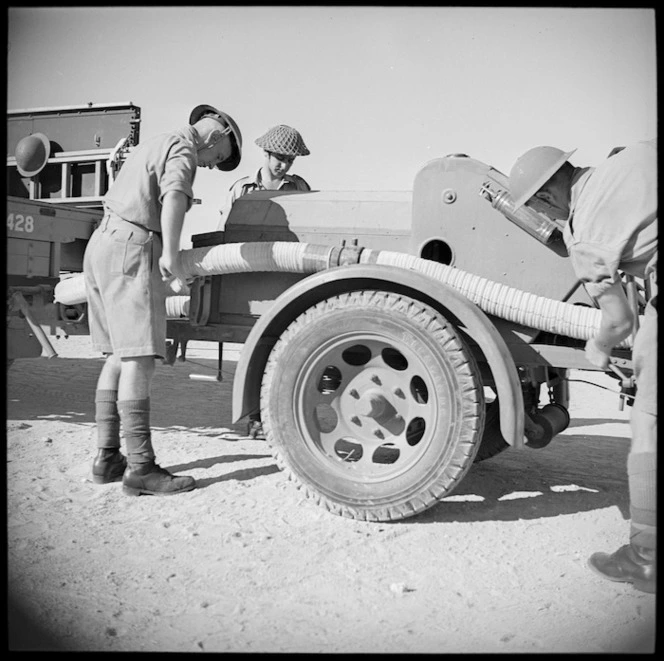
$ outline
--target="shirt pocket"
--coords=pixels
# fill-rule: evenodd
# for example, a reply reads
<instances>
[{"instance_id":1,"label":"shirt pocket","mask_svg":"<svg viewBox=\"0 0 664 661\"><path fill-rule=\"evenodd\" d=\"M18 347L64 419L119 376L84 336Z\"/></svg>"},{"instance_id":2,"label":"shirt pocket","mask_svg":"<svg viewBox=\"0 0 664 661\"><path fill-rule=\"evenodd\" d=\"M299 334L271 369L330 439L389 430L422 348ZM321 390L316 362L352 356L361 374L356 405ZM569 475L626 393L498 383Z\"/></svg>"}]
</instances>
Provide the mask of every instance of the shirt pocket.
<instances>
[{"instance_id":1,"label":"shirt pocket","mask_svg":"<svg viewBox=\"0 0 664 661\"><path fill-rule=\"evenodd\" d=\"M141 232L137 232L121 230L116 230L113 235L112 250L110 265L111 273L123 275L134 279L145 273L149 273L151 265L152 243L152 237Z\"/></svg>"}]
</instances>

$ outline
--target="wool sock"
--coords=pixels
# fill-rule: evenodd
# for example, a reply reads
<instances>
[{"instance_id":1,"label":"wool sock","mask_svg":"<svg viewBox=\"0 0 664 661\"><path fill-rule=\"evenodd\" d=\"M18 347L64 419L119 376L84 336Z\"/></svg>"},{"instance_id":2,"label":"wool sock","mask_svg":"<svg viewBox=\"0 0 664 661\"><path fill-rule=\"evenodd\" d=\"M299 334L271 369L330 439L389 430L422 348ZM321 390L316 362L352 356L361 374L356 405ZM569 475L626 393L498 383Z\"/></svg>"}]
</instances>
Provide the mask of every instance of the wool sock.
<instances>
[{"instance_id":1,"label":"wool sock","mask_svg":"<svg viewBox=\"0 0 664 661\"><path fill-rule=\"evenodd\" d=\"M118 410L121 420L127 451L127 458L129 463L135 465L148 463L154 460L155 456L151 441L150 420L150 398L138 400L128 400L118 401Z\"/></svg>"},{"instance_id":2,"label":"wool sock","mask_svg":"<svg viewBox=\"0 0 664 661\"><path fill-rule=\"evenodd\" d=\"M100 449L116 450L120 448L120 419L117 408L117 390L102 390L98 389L95 393L95 419L97 430L97 447Z\"/></svg>"},{"instance_id":3,"label":"wool sock","mask_svg":"<svg viewBox=\"0 0 664 661\"><path fill-rule=\"evenodd\" d=\"M630 528L630 540L632 544L649 549L656 549L657 459L656 453L629 453L627 465L630 502L631 523Z\"/></svg>"}]
</instances>

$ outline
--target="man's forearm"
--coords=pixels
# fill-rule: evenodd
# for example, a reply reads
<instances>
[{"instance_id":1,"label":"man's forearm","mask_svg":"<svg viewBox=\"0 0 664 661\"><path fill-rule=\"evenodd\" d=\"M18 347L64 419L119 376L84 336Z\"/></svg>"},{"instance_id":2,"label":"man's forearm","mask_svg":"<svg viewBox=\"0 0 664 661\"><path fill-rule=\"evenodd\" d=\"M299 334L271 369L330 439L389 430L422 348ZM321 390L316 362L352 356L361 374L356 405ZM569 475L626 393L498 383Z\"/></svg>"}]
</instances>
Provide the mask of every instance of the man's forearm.
<instances>
[{"instance_id":1,"label":"man's forearm","mask_svg":"<svg viewBox=\"0 0 664 661\"><path fill-rule=\"evenodd\" d=\"M595 342L604 350L610 351L614 347L618 345L631 334L632 327L631 323L627 326L620 327L610 326L600 326L599 332L595 337Z\"/></svg>"},{"instance_id":2,"label":"man's forearm","mask_svg":"<svg viewBox=\"0 0 664 661\"><path fill-rule=\"evenodd\" d=\"M630 335L633 325L633 313L621 285L617 283L596 299L602 312L599 330L594 339L597 345L604 350L609 351Z\"/></svg>"},{"instance_id":3,"label":"man's forearm","mask_svg":"<svg viewBox=\"0 0 664 661\"><path fill-rule=\"evenodd\" d=\"M188 200L185 194L175 192L171 192L165 196L163 202L161 220L163 251L165 255L174 256L178 254L180 247L180 241Z\"/></svg>"}]
</instances>

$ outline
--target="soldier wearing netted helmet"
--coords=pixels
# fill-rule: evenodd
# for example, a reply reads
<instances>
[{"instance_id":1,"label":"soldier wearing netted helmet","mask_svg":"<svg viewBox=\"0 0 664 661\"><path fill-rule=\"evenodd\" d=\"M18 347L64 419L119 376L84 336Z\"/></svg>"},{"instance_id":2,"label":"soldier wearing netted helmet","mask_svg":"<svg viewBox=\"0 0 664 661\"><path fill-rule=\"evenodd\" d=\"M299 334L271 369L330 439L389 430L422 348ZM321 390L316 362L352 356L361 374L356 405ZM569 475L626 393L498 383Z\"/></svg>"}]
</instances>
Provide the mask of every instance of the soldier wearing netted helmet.
<instances>
[{"instance_id":1,"label":"soldier wearing netted helmet","mask_svg":"<svg viewBox=\"0 0 664 661\"><path fill-rule=\"evenodd\" d=\"M255 144L264 150L264 162L262 166L253 177L247 176L235 182L230 190L225 209L220 211L221 215L219 230L224 228L226 218L233 204L238 198L255 191L260 190L301 191L306 192L311 190L309 185L300 175L288 174L296 157L311 154L300 133L295 129L289 126L281 124L273 127L255 140ZM264 438L260 416L257 412L249 415L248 434L254 438Z\"/></svg>"},{"instance_id":2,"label":"soldier wearing netted helmet","mask_svg":"<svg viewBox=\"0 0 664 661\"><path fill-rule=\"evenodd\" d=\"M226 204L226 212L230 212L231 207L235 200L242 196L257 190L304 191L311 191L310 185L299 175L288 173L297 157L311 154L300 133L295 129L289 126L281 124L273 127L255 140L255 144L264 150L264 163L254 176L243 177L234 183L230 190ZM226 220L222 217L220 228Z\"/></svg>"}]
</instances>

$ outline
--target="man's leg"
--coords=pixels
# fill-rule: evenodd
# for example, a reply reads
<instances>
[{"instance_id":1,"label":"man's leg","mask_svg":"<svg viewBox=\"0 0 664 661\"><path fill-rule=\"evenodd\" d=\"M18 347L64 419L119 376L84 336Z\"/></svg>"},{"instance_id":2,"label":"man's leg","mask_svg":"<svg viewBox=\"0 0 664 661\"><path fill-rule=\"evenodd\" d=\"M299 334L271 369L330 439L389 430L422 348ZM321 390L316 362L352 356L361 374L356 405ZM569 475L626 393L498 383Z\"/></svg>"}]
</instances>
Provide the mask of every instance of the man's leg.
<instances>
[{"instance_id":1,"label":"man's leg","mask_svg":"<svg viewBox=\"0 0 664 661\"><path fill-rule=\"evenodd\" d=\"M637 409L632 412L631 423L633 438L627 464L631 519L629 544L625 545L612 554L596 553L589 558L589 567L610 581L628 582L641 591L652 593L656 591L656 533L657 467L656 438L657 418Z\"/></svg>"},{"instance_id":2,"label":"man's leg","mask_svg":"<svg viewBox=\"0 0 664 661\"><path fill-rule=\"evenodd\" d=\"M118 408L122 421L129 463L133 465L149 463L154 460L155 455L151 444L150 421L150 398L151 384L155 369L155 360L151 355L142 357L121 359L121 370L118 391Z\"/></svg>"},{"instance_id":3,"label":"man's leg","mask_svg":"<svg viewBox=\"0 0 664 661\"><path fill-rule=\"evenodd\" d=\"M120 420L117 408L118 385L120 374L120 361L111 354L107 357L98 380L95 395L95 418L97 433L97 445L98 451L93 463L92 475L94 483L103 484L119 481L124 473L127 463L125 458L120 451Z\"/></svg>"},{"instance_id":4,"label":"man's leg","mask_svg":"<svg viewBox=\"0 0 664 661\"><path fill-rule=\"evenodd\" d=\"M628 460L628 472L630 496L631 521L630 537L632 544L645 548L654 556L656 547L657 455L658 372L658 335L657 295L649 302L634 342L633 353L634 368L637 386L637 392L631 416L632 443Z\"/></svg>"},{"instance_id":5,"label":"man's leg","mask_svg":"<svg viewBox=\"0 0 664 661\"><path fill-rule=\"evenodd\" d=\"M639 408L634 408L631 415L632 444L628 459L628 472L631 522L630 529L630 540L632 544L647 550L654 558L656 547L657 462L657 417Z\"/></svg>"},{"instance_id":6,"label":"man's leg","mask_svg":"<svg viewBox=\"0 0 664 661\"><path fill-rule=\"evenodd\" d=\"M609 580L633 583L637 589L647 592L656 592L656 545L657 457L657 307L651 301L648 305L641 327L635 339L633 350L634 367L637 385L637 394L631 416L632 441L627 463L631 521L630 526L630 542L612 554L596 553L589 560L590 567Z\"/></svg>"},{"instance_id":7,"label":"man's leg","mask_svg":"<svg viewBox=\"0 0 664 661\"><path fill-rule=\"evenodd\" d=\"M151 384L155 369L155 361L152 355L132 358L123 358L119 383L118 398L118 409L121 420L127 447L128 467L123 477L123 489L126 494L137 496L142 494L161 495L169 495L189 491L195 488L195 480L188 476L174 476L155 463L155 455L151 440L150 417L150 398Z\"/></svg>"}]
</instances>

